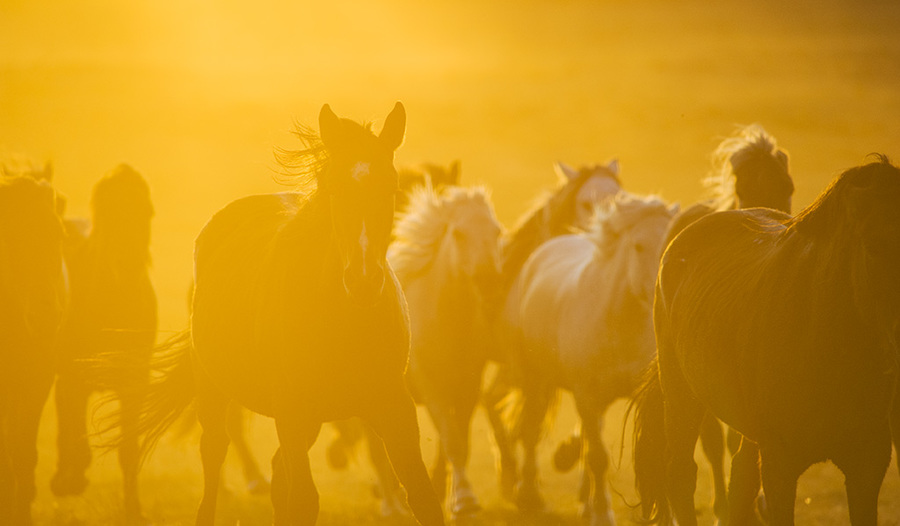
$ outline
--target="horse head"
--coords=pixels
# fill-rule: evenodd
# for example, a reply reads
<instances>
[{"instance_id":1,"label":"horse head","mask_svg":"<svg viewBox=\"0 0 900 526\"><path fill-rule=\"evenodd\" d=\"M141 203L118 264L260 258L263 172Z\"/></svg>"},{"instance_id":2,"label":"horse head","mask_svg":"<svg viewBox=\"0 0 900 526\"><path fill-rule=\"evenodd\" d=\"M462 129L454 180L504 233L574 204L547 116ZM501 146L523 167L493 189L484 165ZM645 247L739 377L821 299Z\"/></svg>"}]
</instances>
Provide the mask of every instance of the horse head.
<instances>
[{"instance_id":1,"label":"horse head","mask_svg":"<svg viewBox=\"0 0 900 526\"><path fill-rule=\"evenodd\" d=\"M394 152L402 143L405 131L406 117L404 106L398 102L387 118L380 134L376 136L368 128L346 119L338 118L328 105L323 106L319 116L321 139L328 153L328 169L317 179L319 190L327 195L330 205L332 226L343 269L342 280L345 291L350 298L361 304L371 304L379 297L384 287L386 270L386 253L393 223L395 196L398 190L398 176L393 164Z\"/></svg>"},{"instance_id":2,"label":"horse head","mask_svg":"<svg viewBox=\"0 0 900 526\"><path fill-rule=\"evenodd\" d=\"M652 196L644 197L623 193L618 195L607 210L599 209L597 220L599 224L592 227L593 232L599 231L600 249L609 257L618 259L625 269L625 277L628 289L640 301L649 307L653 297L655 282L668 224L677 213L679 208L677 204L667 206L660 198Z\"/></svg>"},{"instance_id":3,"label":"horse head","mask_svg":"<svg viewBox=\"0 0 900 526\"><path fill-rule=\"evenodd\" d=\"M154 215L154 209L150 195L150 187L142 175L127 164L121 164L97 182L94 186L91 199L92 219L92 228L91 237L101 243L105 250L130 258L139 263L144 264L149 262L149 250L151 230L151 221Z\"/></svg>"},{"instance_id":4,"label":"horse head","mask_svg":"<svg viewBox=\"0 0 900 526\"><path fill-rule=\"evenodd\" d=\"M720 210L726 209L759 207L771 208L790 214L794 187L789 171L787 152L778 148L775 138L770 135L757 123L737 129L734 135L723 140L712 154L714 171L704 182L714 190L716 204L716 208Z\"/></svg>"},{"instance_id":5,"label":"horse head","mask_svg":"<svg viewBox=\"0 0 900 526\"><path fill-rule=\"evenodd\" d=\"M501 271L500 240L502 229L497 219L485 189L472 189L454 188L444 199L450 207L450 215L448 227L448 235L453 247L454 266L462 276L481 284L487 285L497 281Z\"/></svg>"},{"instance_id":6,"label":"horse head","mask_svg":"<svg viewBox=\"0 0 900 526\"><path fill-rule=\"evenodd\" d=\"M15 309L15 316L24 316L26 326L33 330L40 330L58 322L65 302L59 287L63 277L62 245L64 232L62 222L56 211L57 205L55 192L46 181L39 181L27 176L13 176L0 179L0 268L0 292L4 297L0 311L7 313L4 317L11 316L9 309Z\"/></svg>"},{"instance_id":7,"label":"horse head","mask_svg":"<svg viewBox=\"0 0 900 526\"><path fill-rule=\"evenodd\" d=\"M561 162L555 163L554 168L558 176L568 185L578 185L574 197L574 216L570 225L581 230L586 230L590 227L594 213L595 206L604 202L615 196L621 188L619 177L619 161L615 159L608 163L583 166L577 170Z\"/></svg>"}]
</instances>

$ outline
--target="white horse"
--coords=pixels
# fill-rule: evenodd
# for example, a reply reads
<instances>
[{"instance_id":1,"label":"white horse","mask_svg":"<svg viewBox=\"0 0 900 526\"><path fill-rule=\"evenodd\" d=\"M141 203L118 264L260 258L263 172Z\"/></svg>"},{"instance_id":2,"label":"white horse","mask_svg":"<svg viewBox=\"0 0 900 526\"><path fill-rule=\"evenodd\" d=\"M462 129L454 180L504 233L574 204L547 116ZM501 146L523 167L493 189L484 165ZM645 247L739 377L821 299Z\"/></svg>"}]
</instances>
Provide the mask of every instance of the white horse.
<instances>
[{"instance_id":1,"label":"white horse","mask_svg":"<svg viewBox=\"0 0 900 526\"><path fill-rule=\"evenodd\" d=\"M450 511L453 517L470 514L478 509L478 502L470 486L465 469L469 448L468 439L471 416L479 399L483 371L488 355L489 330L485 307L485 296L498 280L500 273L500 227L487 192L479 188L448 187L440 196L427 188L413 193L408 213L400 218L395 229L395 240L388 250L388 259L397 274L406 295L410 311L411 349L407 381L417 401L425 405L440 435L441 449L433 481L438 490L444 489L446 482L445 462L450 461Z\"/></svg>"},{"instance_id":2,"label":"white horse","mask_svg":"<svg viewBox=\"0 0 900 526\"><path fill-rule=\"evenodd\" d=\"M593 482L586 508L593 525L614 524L607 490L602 483L609 460L601 440L602 416L608 406L619 397L628 397L655 352L650 308L663 240L668 223L678 209L655 197L637 197L622 192L607 209L599 209L594 223L588 232L557 237L540 246L527 260L507 299L502 317L510 330L514 353L514 365L522 376L523 407L520 412L520 434L525 456L516 498L521 509L542 507L536 481L537 476L535 450L554 389L565 388L572 392L580 418L587 448L586 468Z\"/></svg>"}]
</instances>

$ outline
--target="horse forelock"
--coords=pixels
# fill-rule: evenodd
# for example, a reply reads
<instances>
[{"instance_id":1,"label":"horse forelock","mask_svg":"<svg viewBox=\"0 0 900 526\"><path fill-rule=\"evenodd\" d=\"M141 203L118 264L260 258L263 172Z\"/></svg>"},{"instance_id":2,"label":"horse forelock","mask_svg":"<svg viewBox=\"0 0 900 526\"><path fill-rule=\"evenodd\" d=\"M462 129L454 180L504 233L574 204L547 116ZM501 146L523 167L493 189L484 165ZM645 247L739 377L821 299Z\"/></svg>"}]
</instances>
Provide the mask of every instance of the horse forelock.
<instances>
[{"instance_id":1,"label":"horse forelock","mask_svg":"<svg viewBox=\"0 0 900 526\"><path fill-rule=\"evenodd\" d=\"M710 173L703 181L710 193L716 209L723 210L737 207L738 197L736 187L737 179L746 167L755 162L770 169L770 175L782 180L785 191L789 194L794 191L786 163L786 153L778 148L776 140L759 124L752 124L740 128L730 137L723 140L712 153L711 158L713 167Z\"/></svg>"},{"instance_id":2,"label":"horse forelock","mask_svg":"<svg viewBox=\"0 0 900 526\"><path fill-rule=\"evenodd\" d=\"M449 230L474 214L485 214L494 219L494 214L487 189L483 187L473 187L469 188L449 186L440 193L429 187L416 187L411 193L409 205L404 213L399 215L394 227L394 239L389 250L389 255L393 268L401 275L417 272L425 268L432 262Z\"/></svg>"},{"instance_id":3,"label":"horse forelock","mask_svg":"<svg viewBox=\"0 0 900 526\"><path fill-rule=\"evenodd\" d=\"M645 220L651 218L658 217L665 218L666 222L674 216L674 212L658 195L640 196L621 192L613 201L609 207L601 207L596 210L591 227L586 234L600 249L603 253L608 254L614 251L619 242L627 237L628 233ZM661 235L666 232L663 228Z\"/></svg>"}]
</instances>

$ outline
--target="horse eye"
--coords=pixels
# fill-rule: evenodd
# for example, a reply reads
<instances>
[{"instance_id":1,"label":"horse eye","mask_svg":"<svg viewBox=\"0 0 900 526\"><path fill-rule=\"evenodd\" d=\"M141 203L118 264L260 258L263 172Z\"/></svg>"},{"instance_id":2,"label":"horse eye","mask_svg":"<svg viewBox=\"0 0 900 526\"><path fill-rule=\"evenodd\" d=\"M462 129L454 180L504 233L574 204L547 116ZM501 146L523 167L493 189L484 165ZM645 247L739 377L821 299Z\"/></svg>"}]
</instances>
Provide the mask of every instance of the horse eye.
<instances>
[{"instance_id":1,"label":"horse eye","mask_svg":"<svg viewBox=\"0 0 900 526\"><path fill-rule=\"evenodd\" d=\"M637 243L636 245L635 243L634 249L636 252L641 253L645 250L645 246L643 244Z\"/></svg>"}]
</instances>

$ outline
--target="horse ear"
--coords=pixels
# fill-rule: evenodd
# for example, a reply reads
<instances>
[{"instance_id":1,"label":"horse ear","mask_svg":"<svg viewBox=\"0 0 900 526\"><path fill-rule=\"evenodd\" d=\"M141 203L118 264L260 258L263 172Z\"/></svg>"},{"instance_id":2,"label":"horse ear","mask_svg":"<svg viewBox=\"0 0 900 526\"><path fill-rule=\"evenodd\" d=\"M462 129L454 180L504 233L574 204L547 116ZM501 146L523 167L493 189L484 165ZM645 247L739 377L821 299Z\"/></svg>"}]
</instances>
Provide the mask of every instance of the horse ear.
<instances>
[{"instance_id":1,"label":"horse ear","mask_svg":"<svg viewBox=\"0 0 900 526\"><path fill-rule=\"evenodd\" d=\"M332 110L328 104L324 104L320 111L319 118L320 137L327 148L332 148L339 142L338 138L340 134L340 120Z\"/></svg>"},{"instance_id":2,"label":"horse ear","mask_svg":"<svg viewBox=\"0 0 900 526\"><path fill-rule=\"evenodd\" d=\"M52 182L53 177L54 173L52 161L48 160L45 164L40 178L49 182Z\"/></svg>"},{"instance_id":3,"label":"horse ear","mask_svg":"<svg viewBox=\"0 0 900 526\"><path fill-rule=\"evenodd\" d=\"M454 160L450 165L448 175L448 184L454 186L459 185L460 175L460 160Z\"/></svg>"},{"instance_id":4,"label":"horse ear","mask_svg":"<svg viewBox=\"0 0 900 526\"><path fill-rule=\"evenodd\" d=\"M387 117L383 128L379 137L391 151L396 150L402 143L404 139L406 124L406 114L405 109L402 103L398 101L393 109Z\"/></svg>"},{"instance_id":5,"label":"horse ear","mask_svg":"<svg viewBox=\"0 0 900 526\"><path fill-rule=\"evenodd\" d=\"M617 176L618 176L620 172L620 168L618 159L614 157L607 165L607 169Z\"/></svg>"},{"instance_id":6,"label":"horse ear","mask_svg":"<svg viewBox=\"0 0 900 526\"><path fill-rule=\"evenodd\" d=\"M554 170L557 175L561 180L568 181L576 179L578 176L578 171L563 162L558 161L554 163Z\"/></svg>"}]
</instances>

